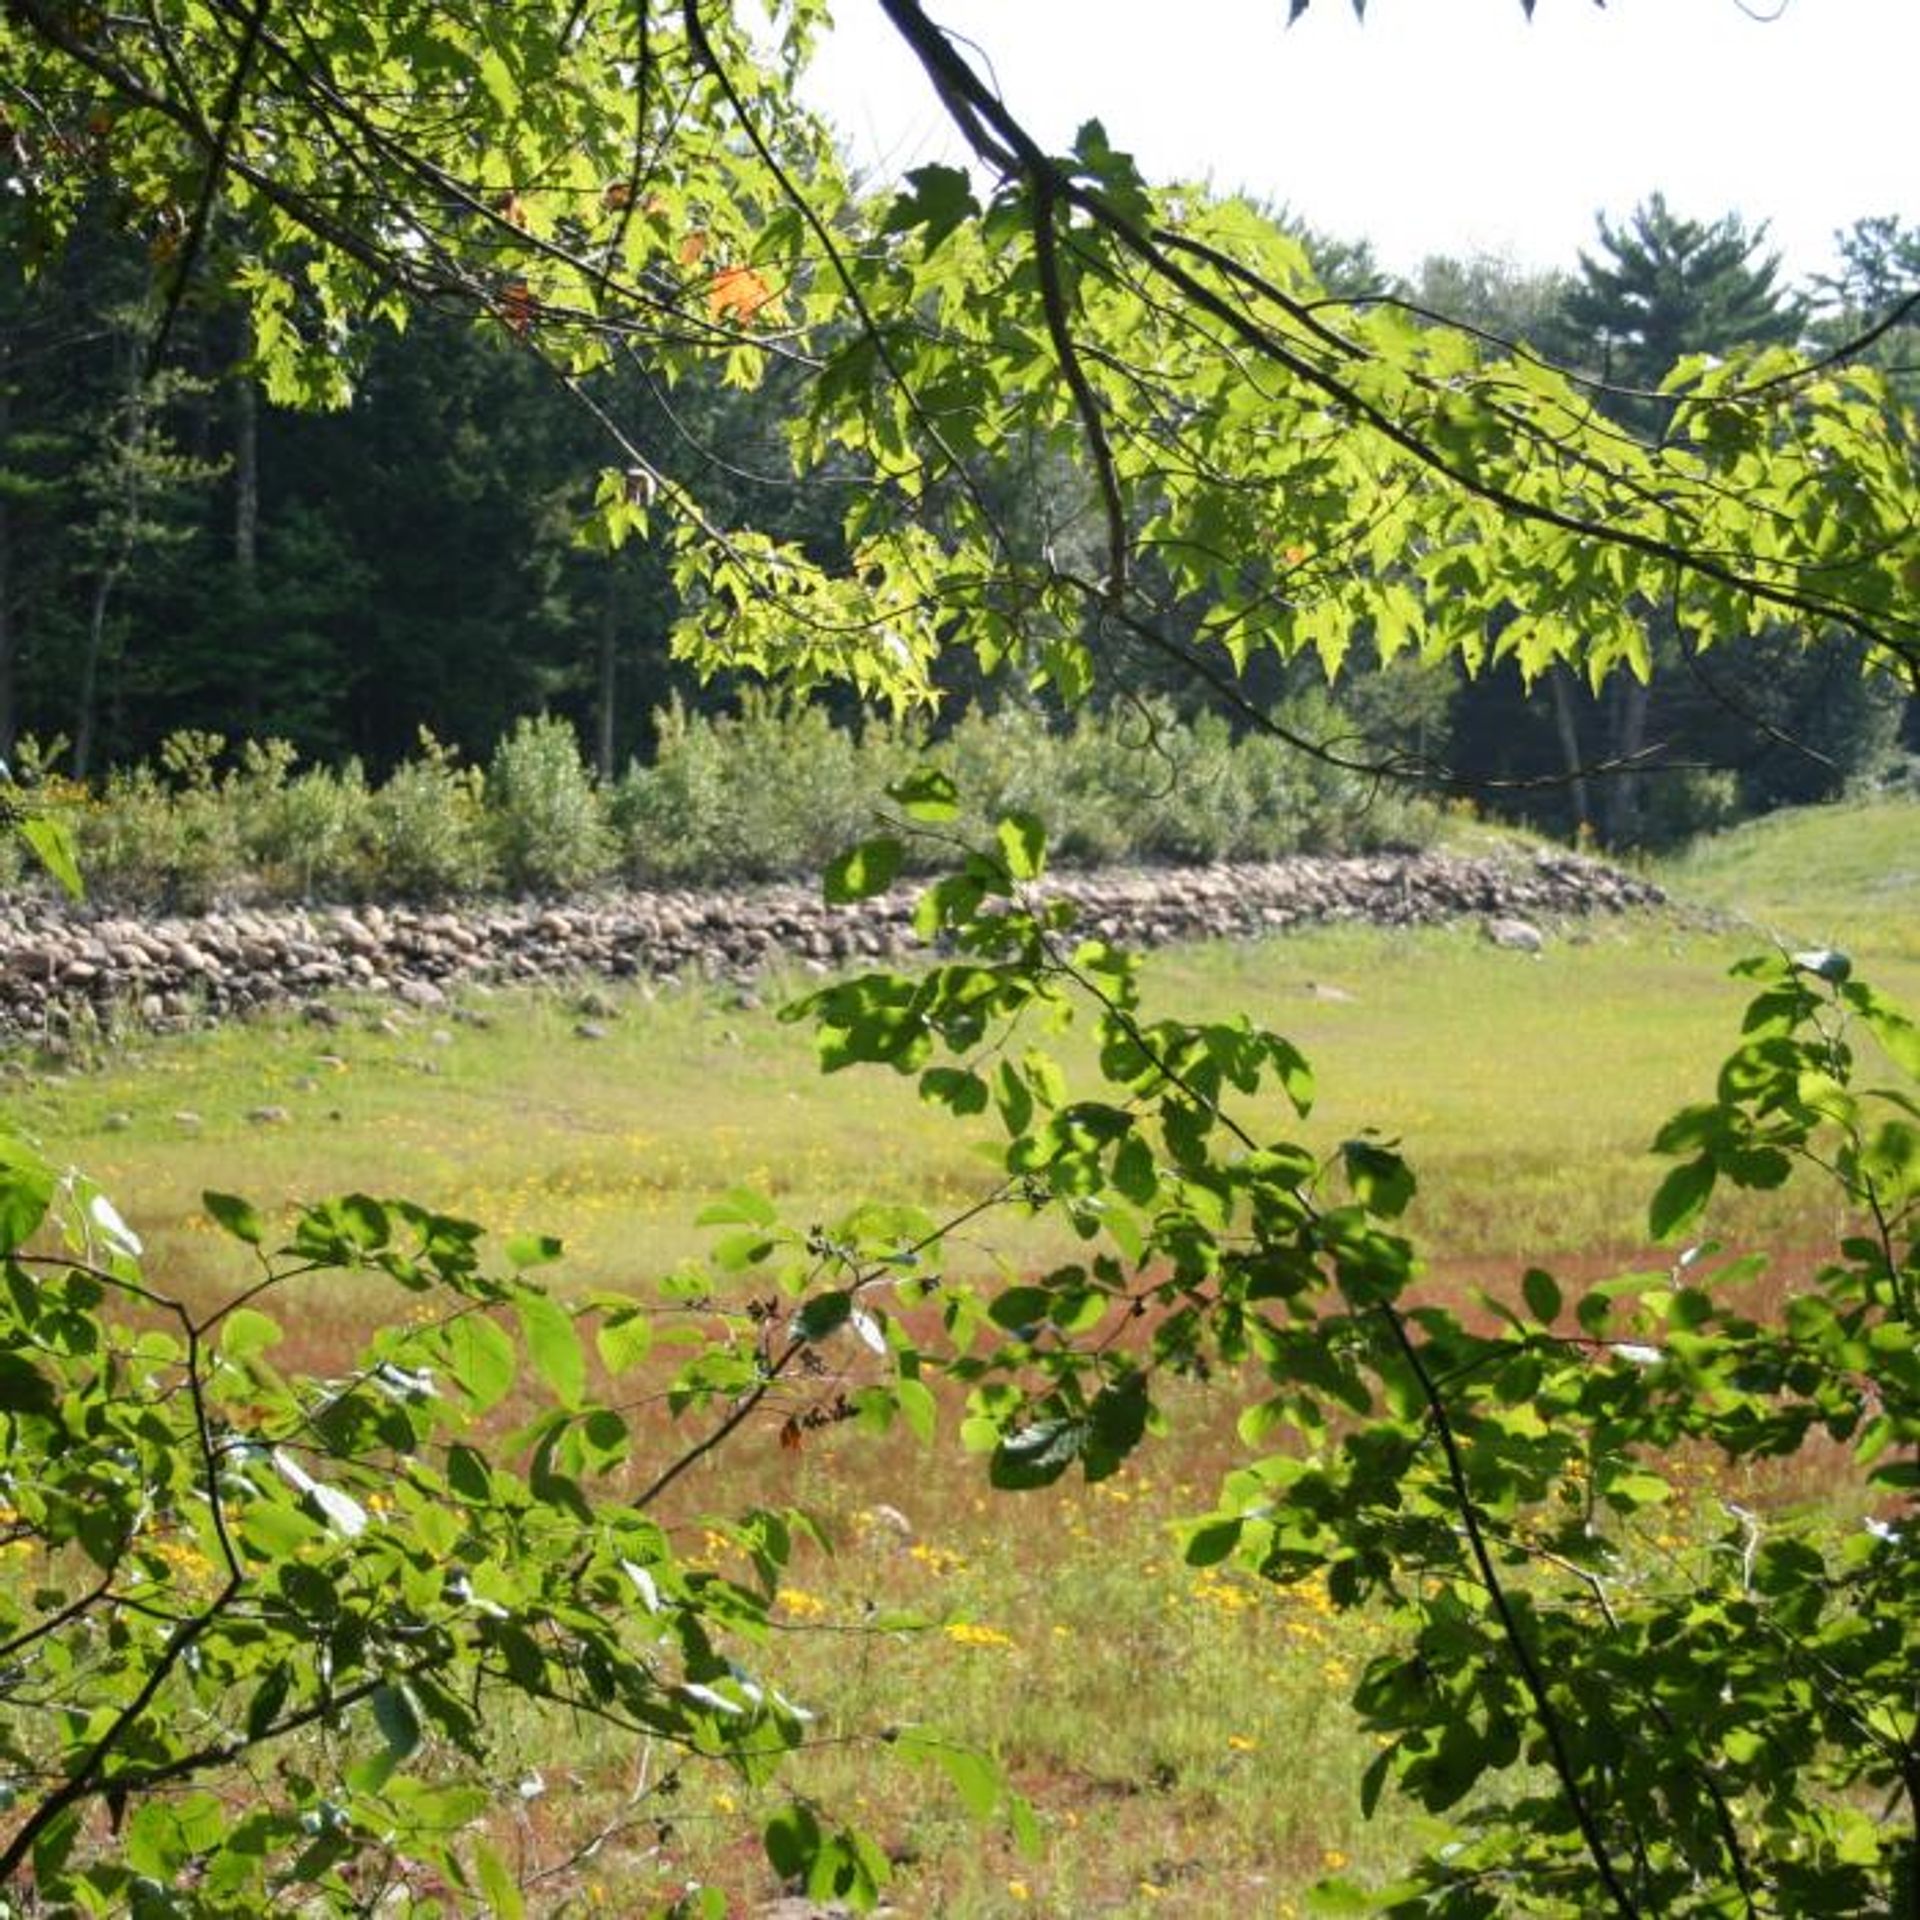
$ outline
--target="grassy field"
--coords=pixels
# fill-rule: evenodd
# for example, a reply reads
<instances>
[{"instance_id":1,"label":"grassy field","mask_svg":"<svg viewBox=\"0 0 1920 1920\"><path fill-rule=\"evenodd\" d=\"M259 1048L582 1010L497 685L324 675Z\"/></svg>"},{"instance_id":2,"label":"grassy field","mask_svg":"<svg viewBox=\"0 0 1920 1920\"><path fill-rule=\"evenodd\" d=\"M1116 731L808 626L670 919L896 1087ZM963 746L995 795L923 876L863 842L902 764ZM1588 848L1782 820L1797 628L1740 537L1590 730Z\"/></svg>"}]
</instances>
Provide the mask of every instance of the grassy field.
<instances>
[{"instance_id":1,"label":"grassy field","mask_svg":"<svg viewBox=\"0 0 1920 1920\"><path fill-rule=\"evenodd\" d=\"M1660 876L1677 894L1723 908L1787 939L1834 945L1870 958L1920 959L1920 797L1876 798L1775 814L1715 837L1667 865Z\"/></svg>"},{"instance_id":2,"label":"grassy field","mask_svg":"<svg viewBox=\"0 0 1920 1920\"><path fill-rule=\"evenodd\" d=\"M703 1515L761 1497L817 1509L838 1549L796 1568L782 1607L785 1682L846 1745L824 1747L802 1776L808 1789L872 1825L900 1861L899 1907L916 1915L1285 1913L1328 1867L1384 1872L1408 1834L1393 1818L1361 1822L1352 1785L1373 1750L1341 1704L1370 1629L1332 1614L1317 1589L1275 1594L1229 1572L1181 1565L1171 1523L1206 1507L1235 1450L1231 1385L1181 1390L1171 1434L1110 1483L992 1499L946 1428L930 1455L837 1432L796 1454L757 1430L693 1478L675 1523L694 1537ZM780 981L754 999L695 990L594 999L468 994L454 1015L398 1020L387 1007L348 1007L338 1029L273 1018L64 1064L14 1062L10 1118L112 1191L169 1287L213 1288L232 1275L198 1200L210 1186L279 1206L349 1188L404 1193L506 1232L539 1227L567 1240L566 1277L636 1290L707 1244L694 1216L728 1186L757 1185L802 1225L868 1196L956 1208L990 1181L983 1138L919 1108L908 1084L875 1072L821 1079L805 1029L777 1022ZM1349 929L1155 955L1147 973L1153 1007L1203 1017L1242 1011L1292 1037L1316 1064L1322 1095L1303 1136L1323 1150L1368 1124L1401 1141L1423 1180L1412 1223L1439 1287L1503 1280L1531 1261L1592 1273L1642 1249L1644 1201L1661 1170L1645 1146L1666 1113L1707 1090L1744 1002L1726 967L1758 938L1679 915L1572 931L1536 957L1495 950L1471 928L1398 934ZM539 1768L548 1790L523 1800L513 1841L542 1913L624 1912L693 1876L734 1889L744 1911L773 1892L738 1788L689 1776L663 1812L653 1760L532 1722L503 1730L502 1773ZM1762 823L1660 874L1675 892L1800 939L1848 945L1878 985L1920 1002L1918 808L1885 804ZM1047 1844L1032 1860L981 1834L932 1780L877 1761L871 1735L901 1716L934 1722L995 1750L1036 1803ZM1831 1235L1823 1201L1791 1189L1712 1220L1715 1232L1796 1253ZM323 1366L388 1306L369 1290L338 1289L300 1308L300 1358ZM924 1610L924 1632L877 1634L864 1623L899 1606ZM998 1250L1018 1266L1051 1250L1016 1238Z\"/></svg>"}]
</instances>

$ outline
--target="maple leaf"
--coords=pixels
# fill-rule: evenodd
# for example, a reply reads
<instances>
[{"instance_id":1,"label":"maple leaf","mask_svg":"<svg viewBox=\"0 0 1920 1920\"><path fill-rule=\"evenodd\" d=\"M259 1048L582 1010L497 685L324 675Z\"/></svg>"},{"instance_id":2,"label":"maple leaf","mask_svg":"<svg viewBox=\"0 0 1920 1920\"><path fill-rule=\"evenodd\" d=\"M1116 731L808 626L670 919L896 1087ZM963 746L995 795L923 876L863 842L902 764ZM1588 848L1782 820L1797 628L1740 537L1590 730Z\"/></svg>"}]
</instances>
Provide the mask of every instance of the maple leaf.
<instances>
[{"instance_id":1,"label":"maple leaf","mask_svg":"<svg viewBox=\"0 0 1920 1920\"><path fill-rule=\"evenodd\" d=\"M497 303L497 311L503 323L515 334L524 334L528 332L535 316L536 304L528 283L524 280L516 280L506 284Z\"/></svg>"},{"instance_id":2,"label":"maple leaf","mask_svg":"<svg viewBox=\"0 0 1920 1920\"><path fill-rule=\"evenodd\" d=\"M774 299L774 291L764 278L751 268L737 266L722 269L715 274L707 289L707 303L710 318L717 322L729 319L745 322L751 320Z\"/></svg>"}]
</instances>

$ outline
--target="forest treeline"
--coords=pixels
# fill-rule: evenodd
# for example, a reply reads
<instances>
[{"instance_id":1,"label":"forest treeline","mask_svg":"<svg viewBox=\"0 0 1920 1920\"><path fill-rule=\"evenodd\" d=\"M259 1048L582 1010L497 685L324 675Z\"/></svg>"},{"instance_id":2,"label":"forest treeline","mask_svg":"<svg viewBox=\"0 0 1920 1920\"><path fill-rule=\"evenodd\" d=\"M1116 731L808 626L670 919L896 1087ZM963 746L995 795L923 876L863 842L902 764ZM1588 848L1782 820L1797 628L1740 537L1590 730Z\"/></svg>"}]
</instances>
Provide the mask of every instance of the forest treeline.
<instances>
[{"instance_id":1,"label":"forest treeline","mask_svg":"<svg viewBox=\"0 0 1920 1920\"><path fill-rule=\"evenodd\" d=\"M198 299L165 314L150 254L117 237L105 207L54 258L0 245L0 744L7 760L128 795L254 777L263 763L235 744L220 767L180 775L172 737L279 743L346 795L380 790L403 765L485 767L531 715L565 719L599 780L606 867L647 875L660 860L626 831L670 727L737 707L740 684L700 684L670 659L667 635L682 609L663 554L643 539L607 552L579 534L609 464L601 408L637 423L649 461L735 495L743 517L829 561L841 558L843 500L828 486L795 484L785 452L802 391L776 374L749 393L713 377L668 384L636 354L617 360L582 394L505 329L431 311L342 351L332 394L273 392L237 307ZM1370 765L1609 846L1657 843L1887 773L1920 736L1898 686L1867 674L1849 642L1806 648L1787 630L1722 645L1703 663L1649 607L1650 684L1617 674L1597 690L1560 665L1526 685L1510 660L1468 677L1457 664L1372 666L1362 632L1328 701L1316 660L1261 666L1250 691L1264 706L1311 703L1305 738L1363 783ZM1458 320L1606 383L1604 404L1623 432L1657 439L1667 411L1658 386L1685 356L1771 342L1832 351L1869 329L1920 282L1920 228L1868 217L1839 237L1839 273L1798 289L1784 284L1761 228L1681 217L1656 196L1617 224L1604 220L1574 275L1528 274L1488 260L1431 259L1412 284L1380 272L1366 246L1313 239L1321 275L1339 298ZM1058 455L1015 450L978 477L1035 546L1098 541L1091 483ZM1906 405L1916 396L1920 325L1899 324L1865 345ZM976 690L965 664L950 666L942 730L968 710ZM1115 685L1154 686L1154 662L1126 658ZM423 728L441 758L418 759ZM743 782L772 777L740 760Z\"/></svg>"}]
</instances>

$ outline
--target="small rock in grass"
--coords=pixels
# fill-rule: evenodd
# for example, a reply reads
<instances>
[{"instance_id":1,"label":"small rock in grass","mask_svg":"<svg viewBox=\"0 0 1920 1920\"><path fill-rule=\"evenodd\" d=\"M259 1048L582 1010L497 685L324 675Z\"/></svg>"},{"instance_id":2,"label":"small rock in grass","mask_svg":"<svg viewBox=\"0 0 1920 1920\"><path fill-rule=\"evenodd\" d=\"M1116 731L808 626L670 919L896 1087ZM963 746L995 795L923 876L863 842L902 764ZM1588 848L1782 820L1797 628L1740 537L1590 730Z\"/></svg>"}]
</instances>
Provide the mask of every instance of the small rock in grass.
<instances>
[{"instance_id":1,"label":"small rock in grass","mask_svg":"<svg viewBox=\"0 0 1920 1920\"><path fill-rule=\"evenodd\" d=\"M1505 949L1536 954L1543 950L1544 937L1540 930L1529 922L1513 918L1497 918L1487 921L1484 929L1487 939L1497 946Z\"/></svg>"},{"instance_id":2,"label":"small rock in grass","mask_svg":"<svg viewBox=\"0 0 1920 1920\"><path fill-rule=\"evenodd\" d=\"M599 1022L583 1019L574 1026L573 1033L576 1038L588 1041L600 1041L607 1037L607 1028Z\"/></svg>"},{"instance_id":3,"label":"small rock in grass","mask_svg":"<svg viewBox=\"0 0 1920 1920\"><path fill-rule=\"evenodd\" d=\"M302 1009L302 1017L309 1024L330 1029L340 1026L342 1017L338 1009L326 1002L313 1001L305 1004Z\"/></svg>"},{"instance_id":4,"label":"small rock in grass","mask_svg":"<svg viewBox=\"0 0 1920 1920\"><path fill-rule=\"evenodd\" d=\"M908 1517L897 1507L882 1501L864 1510L863 1517L878 1530L884 1530L904 1541L912 1538L914 1529Z\"/></svg>"},{"instance_id":5,"label":"small rock in grass","mask_svg":"<svg viewBox=\"0 0 1920 1920\"><path fill-rule=\"evenodd\" d=\"M281 1125L289 1122L292 1117L285 1106L266 1104L249 1109L246 1117L250 1123L259 1126Z\"/></svg>"},{"instance_id":6,"label":"small rock in grass","mask_svg":"<svg viewBox=\"0 0 1920 1920\"><path fill-rule=\"evenodd\" d=\"M195 1110L176 1110L171 1116L173 1122L184 1130L197 1131L204 1123L201 1115Z\"/></svg>"},{"instance_id":7,"label":"small rock in grass","mask_svg":"<svg viewBox=\"0 0 1920 1920\"><path fill-rule=\"evenodd\" d=\"M429 1044L438 1047L450 1046L453 1042L453 1035L448 1029L433 1029L428 1036Z\"/></svg>"},{"instance_id":8,"label":"small rock in grass","mask_svg":"<svg viewBox=\"0 0 1920 1920\"><path fill-rule=\"evenodd\" d=\"M130 1112L123 1110L115 1110L106 1115L102 1123L104 1131L118 1132L130 1129L134 1123L134 1117Z\"/></svg>"}]
</instances>

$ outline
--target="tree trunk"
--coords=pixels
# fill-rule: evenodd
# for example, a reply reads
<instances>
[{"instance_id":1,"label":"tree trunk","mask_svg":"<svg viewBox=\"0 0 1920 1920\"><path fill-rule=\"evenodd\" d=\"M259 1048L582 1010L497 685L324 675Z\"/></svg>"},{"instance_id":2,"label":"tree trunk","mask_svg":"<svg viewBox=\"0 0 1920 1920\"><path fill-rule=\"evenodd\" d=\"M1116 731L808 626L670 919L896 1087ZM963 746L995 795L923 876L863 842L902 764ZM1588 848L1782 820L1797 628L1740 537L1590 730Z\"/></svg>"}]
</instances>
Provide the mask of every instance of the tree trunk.
<instances>
[{"instance_id":1,"label":"tree trunk","mask_svg":"<svg viewBox=\"0 0 1920 1920\"><path fill-rule=\"evenodd\" d=\"M141 459L146 423L146 398L142 375L144 346L140 337L128 334L120 341L125 360L125 413L119 427L126 439L113 455L120 465L118 496L114 508L121 517L109 551L102 553L92 595L76 700L73 754L73 777L85 781L92 773L96 740L98 692L113 593L130 567L138 535Z\"/></svg>"},{"instance_id":2,"label":"tree trunk","mask_svg":"<svg viewBox=\"0 0 1920 1920\"><path fill-rule=\"evenodd\" d=\"M242 678L242 712L246 733L257 738L264 724L258 569L259 488L257 391L251 368L254 346L250 317L243 312L240 320L238 354L232 377L234 401L234 468L235 484L233 537L235 604L236 667Z\"/></svg>"},{"instance_id":3,"label":"tree trunk","mask_svg":"<svg viewBox=\"0 0 1920 1920\"><path fill-rule=\"evenodd\" d=\"M14 751L17 726L15 692L17 636L12 607L12 531L8 497L4 488L0 488L0 758L10 762ZM11 342L0 336L0 459L3 459L11 428L10 403Z\"/></svg>"},{"instance_id":4,"label":"tree trunk","mask_svg":"<svg viewBox=\"0 0 1920 1920\"><path fill-rule=\"evenodd\" d=\"M1585 776L1570 688L1572 671L1563 665L1554 665L1547 676L1555 724L1566 770L1575 819L1576 835L1590 835L1594 828L1588 783Z\"/></svg>"},{"instance_id":5,"label":"tree trunk","mask_svg":"<svg viewBox=\"0 0 1920 1920\"><path fill-rule=\"evenodd\" d=\"M1617 674L1609 706L1609 759L1630 763L1645 747L1651 687L1632 675ZM1640 823L1641 774L1624 765L1609 774L1606 831L1610 846L1628 845L1636 838Z\"/></svg>"},{"instance_id":6,"label":"tree trunk","mask_svg":"<svg viewBox=\"0 0 1920 1920\"><path fill-rule=\"evenodd\" d=\"M595 767L601 782L610 782L614 777L615 728L618 652L619 586L617 574L610 569L603 598L597 639L595 723Z\"/></svg>"}]
</instances>

